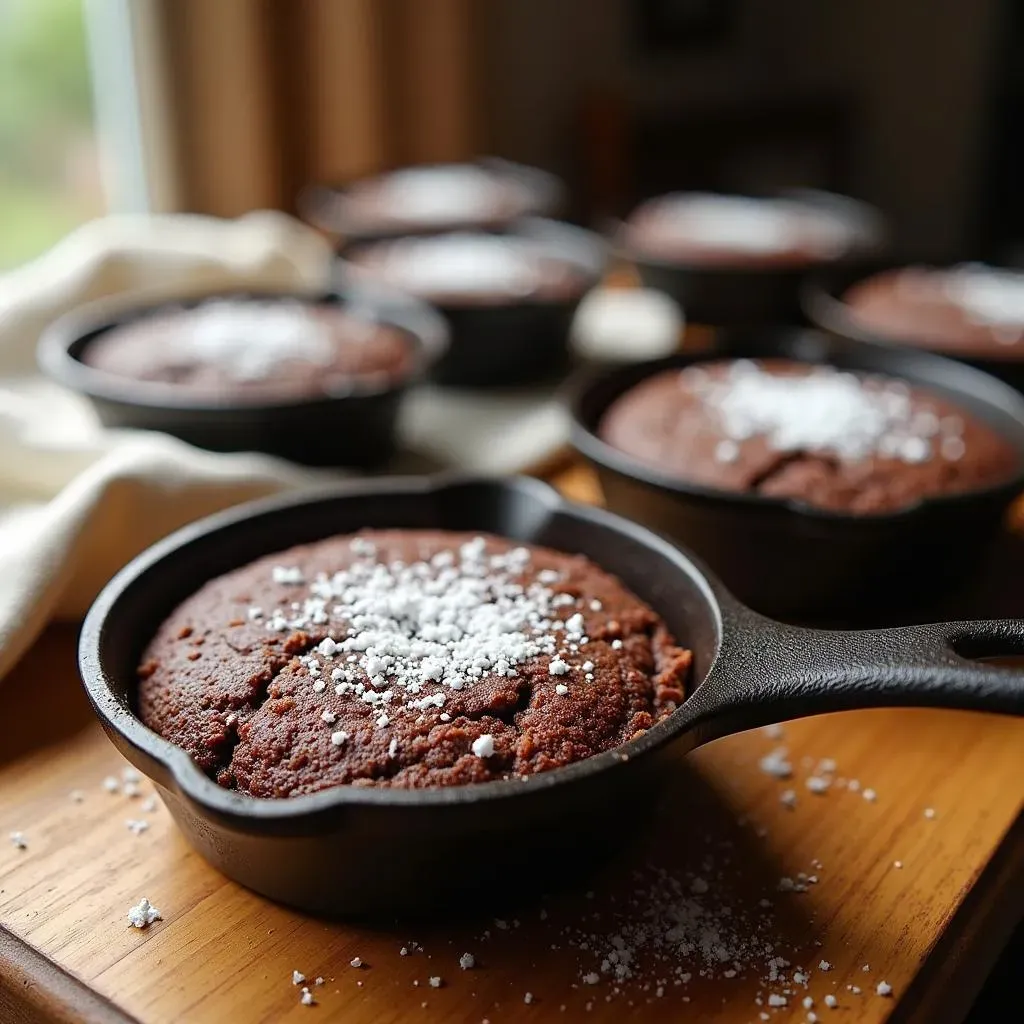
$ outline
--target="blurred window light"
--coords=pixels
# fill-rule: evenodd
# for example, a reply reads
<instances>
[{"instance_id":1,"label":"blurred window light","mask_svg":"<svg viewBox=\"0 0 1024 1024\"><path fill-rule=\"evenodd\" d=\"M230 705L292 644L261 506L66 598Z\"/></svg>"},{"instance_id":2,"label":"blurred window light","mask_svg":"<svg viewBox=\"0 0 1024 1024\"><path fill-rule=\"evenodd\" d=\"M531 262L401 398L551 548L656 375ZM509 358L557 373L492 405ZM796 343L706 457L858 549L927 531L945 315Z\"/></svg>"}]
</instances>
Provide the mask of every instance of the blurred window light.
<instances>
[{"instance_id":1,"label":"blurred window light","mask_svg":"<svg viewBox=\"0 0 1024 1024\"><path fill-rule=\"evenodd\" d=\"M134 51L128 0L0 0L0 271L39 255L76 226L109 210L145 210L149 205L139 139L138 93L133 78Z\"/></svg>"}]
</instances>

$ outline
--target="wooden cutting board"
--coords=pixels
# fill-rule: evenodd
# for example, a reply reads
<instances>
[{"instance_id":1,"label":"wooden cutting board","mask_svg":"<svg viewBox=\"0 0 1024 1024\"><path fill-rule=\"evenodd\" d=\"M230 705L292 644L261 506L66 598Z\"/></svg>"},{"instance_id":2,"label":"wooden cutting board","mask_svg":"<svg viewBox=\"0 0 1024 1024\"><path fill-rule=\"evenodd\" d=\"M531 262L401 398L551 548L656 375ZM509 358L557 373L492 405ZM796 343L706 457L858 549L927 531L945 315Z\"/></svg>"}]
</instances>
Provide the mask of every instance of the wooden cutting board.
<instances>
[{"instance_id":1,"label":"wooden cutting board","mask_svg":"<svg viewBox=\"0 0 1024 1024\"><path fill-rule=\"evenodd\" d=\"M135 797L105 791L102 781L125 767L94 721L77 681L72 628L49 630L3 686L5 712L0 725L0 1023L37 1022L239 1024L284 1021L616 1021L620 1020L737 1022L819 1020L944 1022L960 1020L1024 908L1024 723L994 716L914 710L885 710L819 717L786 726L782 740L759 732L730 737L680 760L677 780L654 820L609 821L609 828L635 833L628 848L589 879L575 879L572 864L524 864L552 894L534 906L503 907L499 897L468 910L468 918L412 925L330 923L280 908L224 879L188 848L163 808L143 810L151 786ZM693 978L676 986L664 964L641 966L635 979L584 985L582 976L599 969L599 944L644 913L667 906L668 883L650 884L658 869L681 881L687 894L724 924L751 914L766 922L759 939L809 974L806 986L790 984L785 1006L767 1006L768 987L741 965L735 977L702 978L699 958L679 963ZM988 580L969 599L979 614L1021 613L1022 543L1009 539ZM162 910L163 919L142 932L127 926L126 911L144 895ZM795 776L785 782L763 772L757 761L781 743L787 747ZM805 781L823 758L836 761L834 785L821 796L807 791ZM593 480L574 468L557 479L575 497L594 498ZM292 970L325 980L312 988L315 1006L302 1006ZM779 881L813 874L805 892L779 892ZM24 833L24 850L6 840L12 830ZM128 830L128 819L149 822L141 835ZM788 809L779 798L793 788L798 804ZM636 887L645 895L636 907L625 896ZM460 970L459 957L468 951L477 964ZM889 997L875 992L882 980L893 987ZM579 949L582 931L600 936Z\"/></svg>"}]
</instances>

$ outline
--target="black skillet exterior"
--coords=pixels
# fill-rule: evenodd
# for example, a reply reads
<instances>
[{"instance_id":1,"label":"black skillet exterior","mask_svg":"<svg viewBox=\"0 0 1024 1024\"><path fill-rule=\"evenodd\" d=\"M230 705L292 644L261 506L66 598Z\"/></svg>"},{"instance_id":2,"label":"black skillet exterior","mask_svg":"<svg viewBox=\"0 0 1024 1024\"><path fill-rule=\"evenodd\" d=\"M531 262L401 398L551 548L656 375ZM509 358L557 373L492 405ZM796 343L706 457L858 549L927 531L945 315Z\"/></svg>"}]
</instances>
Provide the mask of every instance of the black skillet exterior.
<instances>
[{"instance_id":1,"label":"black skillet exterior","mask_svg":"<svg viewBox=\"0 0 1024 1024\"><path fill-rule=\"evenodd\" d=\"M277 499L217 516L179 532L135 560L110 583L88 615L80 642L80 665L87 692L110 738L126 757L155 782L186 838L223 873L276 900L318 913L384 914L442 907L453 912L468 893L514 894L518 886L536 893L539 878L555 884L561 871L571 876L633 834L656 795L671 759L663 756L666 741L679 735L681 723L665 722L625 747L531 779L442 789L407 791L344 787L290 800L254 800L217 787L184 753L145 727L133 714L137 667L144 644L171 610L207 580L266 553L365 526L482 530L590 555L645 597L695 652L695 678L704 678L716 656L725 619L735 614L733 602L674 546L601 510L570 506L545 485L531 479L447 484L393 479L375 484L336 488L322 496Z\"/></svg>"},{"instance_id":2,"label":"black skillet exterior","mask_svg":"<svg viewBox=\"0 0 1024 1024\"><path fill-rule=\"evenodd\" d=\"M644 466L601 441L596 432L605 410L622 392L657 371L715 358L786 357L901 377L945 394L1000 430L1018 446L1024 467L1024 401L1003 383L951 360L912 350L891 350L850 342L812 331L788 330L726 334L714 355L678 356L604 373L576 384L572 403L574 447L596 467L608 507L683 543L703 558L738 598L764 614L805 621L843 620L873 626L919 614L969 574L999 530L1003 513L1024 484L1024 471L1005 485L925 502L899 513L875 516L831 514L794 503L692 486Z\"/></svg>"},{"instance_id":3,"label":"black skillet exterior","mask_svg":"<svg viewBox=\"0 0 1024 1024\"><path fill-rule=\"evenodd\" d=\"M833 268L808 277L801 285L801 304L804 314L811 323L838 336L855 341L891 347L905 347L927 350L926 346L918 345L908 346L905 342L864 329L850 315L841 297L856 283L878 272L908 266L909 262L894 263L890 262L859 263L856 267ZM961 355L950 351L942 351L943 355L984 371L1004 381L1020 391L1024 391L1024 358L1012 359L999 359L994 357Z\"/></svg>"},{"instance_id":4,"label":"black skillet exterior","mask_svg":"<svg viewBox=\"0 0 1024 1024\"><path fill-rule=\"evenodd\" d=\"M727 267L692 264L643 256L623 247L616 253L635 267L644 286L668 293L681 304L690 323L717 327L734 328L803 323L799 292L811 269L806 266ZM878 213L866 205L846 197L810 190L792 190L781 195L837 209L863 226L864 244L857 247L857 254L880 247L883 231ZM853 257L842 257L840 264Z\"/></svg>"},{"instance_id":5,"label":"black skillet exterior","mask_svg":"<svg viewBox=\"0 0 1024 1024\"><path fill-rule=\"evenodd\" d=\"M517 299L506 303L445 302L434 305L444 315L450 331L447 352L434 364L430 376L439 385L460 388L498 388L519 386L557 378L565 372L570 364L569 339L573 318L585 291L600 280L606 261L606 247L598 235L572 225L540 218L524 218L497 233L535 238L549 244L553 252L564 254L582 269L589 282L572 297L554 300ZM342 248L342 259L359 250L359 244Z\"/></svg>"},{"instance_id":6,"label":"black skillet exterior","mask_svg":"<svg viewBox=\"0 0 1024 1024\"><path fill-rule=\"evenodd\" d=\"M404 329L416 350L413 373L404 379L373 390L358 390L320 398L275 403L199 404L186 397L176 402L163 391L154 398L131 382L89 367L81 361L81 354L93 339L105 331L168 306L190 306L209 298L238 297L289 297L280 292L223 292L150 305L127 305L113 301L95 303L62 317L43 334L37 355L42 369L52 379L88 397L106 427L154 430L168 433L198 447L218 451L259 451L310 466L376 468L386 462L395 452L397 419L404 392L427 372L446 346L446 327L429 307L404 297L398 302L367 296L365 286L354 286L340 280L337 290L308 297L317 302L345 305L357 301L381 320Z\"/></svg>"}]
</instances>

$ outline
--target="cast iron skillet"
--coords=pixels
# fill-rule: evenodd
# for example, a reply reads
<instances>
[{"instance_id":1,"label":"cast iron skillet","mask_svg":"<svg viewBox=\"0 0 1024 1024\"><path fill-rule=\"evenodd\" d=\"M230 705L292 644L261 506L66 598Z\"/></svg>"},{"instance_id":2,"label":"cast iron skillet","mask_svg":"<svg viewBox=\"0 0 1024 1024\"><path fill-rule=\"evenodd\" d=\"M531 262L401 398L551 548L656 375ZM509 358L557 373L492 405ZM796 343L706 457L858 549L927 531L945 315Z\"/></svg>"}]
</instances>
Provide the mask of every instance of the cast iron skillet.
<instances>
[{"instance_id":1,"label":"cast iron skillet","mask_svg":"<svg viewBox=\"0 0 1024 1024\"><path fill-rule=\"evenodd\" d=\"M997 532L1005 510L1024 485L1024 399L1005 384L977 370L928 353L855 343L810 330L779 329L726 334L715 353L671 357L594 375L575 383L571 400L573 445L597 470L608 507L674 538L696 551L740 598L766 614L817 622L837 617L860 623L893 622L893 615L917 617L925 600L940 597L966 577ZM646 465L605 443L597 433L604 413L616 398L645 378L663 370L721 358L772 358L791 358L902 378L947 397L992 425L1016 445L1021 455L1021 471L1008 481L990 488L929 499L895 513L868 516L829 512L789 500L717 490L687 482Z\"/></svg>"},{"instance_id":2,"label":"cast iron skillet","mask_svg":"<svg viewBox=\"0 0 1024 1024\"><path fill-rule=\"evenodd\" d=\"M42 334L37 355L42 370L55 381L88 397L105 427L162 430L198 447L219 451L261 451L307 465L372 468L386 462L395 451L397 418L404 392L425 375L447 347L447 327L431 307L373 283L354 280L339 270L335 286L328 292L303 296L268 291L204 293L156 302L102 300L82 307L59 319ZM106 373L82 363L80 356L94 338L110 329L169 307L193 306L209 298L302 298L308 301L349 307L376 321L398 327L407 334L414 347L413 371L404 379L372 387L362 387L322 397L254 403L198 402L187 393L179 394L167 386L152 386Z\"/></svg>"},{"instance_id":3,"label":"cast iron skillet","mask_svg":"<svg viewBox=\"0 0 1024 1024\"><path fill-rule=\"evenodd\" d=\"M431 378L441 385L467 388L520 386L563 375L569 364L569 335L575 313L584 293L599 282L606 266L606 246L598 235L576 226L539 217L526 217L500 233L538 241L553 256L564 258L578 268L585 282L579 290L562 298L537 300L527 296L503 302L447 301L435 304L447 321L451 340L446 352L433 366ZM342 259L359 251L360 245L344 248ZM358 273L354 265L349 272Z\"/></svg>"},{"instance_id":4,"label":"cast iron skillet","mask_svg":"<svg viewBox=\"0 0 1024 1024\"><path fill-rule=\"evenodd\" d=\"M555 216L565 203L565 187L557 177L543 170L497 158L480 158L475 163L483 169L525 187L532 197L530 203L510 216L501 216L482 221L477 218L452 222L425 222L396 220L379 223L377 227L353 224L346 219L341 203L346 193L348 185L310 185L301 190L297 200L298 210L303 219L333 239L338 249L353 243L391 238L403 235L430 234L451 230L490 229L500 230L523 215Z\"/></svg>"},{"instance_id":5,"label":"cast iron skillet","mask_svg":"<svg viewBox=\"0 0 1024 1024\"><path fill-rule=\"evenodd\" d=\"M1015 620L947 623L867 632L816 632L771 622L741 605L692 557L649 531L606 511L569 504L545 484L529 479L453 481L395 479L348 485L318 494L261 502L193 524L140 555L109 583L87 616L80 642L80 667L89 697L108 735L130 762L153 780L181 830L200 853L226 875L273 899L316 913L376 916L462 906L471 893L501 899L511 892L574 877L587 857L631 835L675 763L674 756L720 736L783 719L869 706L924 705L1024 714L1024 677L1007 669L976 664L966 658L1024 651L1024 622ZM621 748L528 779L424 790L339 787L292 799L253 799L221 788L200 771L187 754L145 727L133 712L137 665L144 645L173 607L209 579L267 553L367 526L487 531L589 556L653 606L695 655L692 696L669 718Z\"/></svg>"},{"instance_id":6,"label":"cast iron skillet","mask_svg":"<svg viewBox=\"0 0 1024 1024\"><path fill-rule=\"evenodd\" d=\"M876 261L825 270L810 276L803 282L801 289L801 303L807 318L814 324L841 337L886 346L930 350L983 370L1005 381L1018 390L1024 391L1024 358L999 358L990 354L961 353L948 348L929 349L926 344L914 343L877 333L862 326L850 315L848 307L842 297L854 284L881 271L909 266L910 262Z\"/></svg>"},{"instance_id":7,"label":"cast iron skillet","mask_svg":"<svg viewBox=\"0 0 1024 1024\"><path fill-rule=\"evenodd\" d=\"M800 285L813 267L806 265L743 265L729 266L694 263L637 253L621 241L623 226L620 222L612 232L620 241L616 246L616 254L636 267L644 285L667 293L681 303L689 323L721 327L743 327L801 322L799 294ZM847 197L816 190L786 190L778 195L836 212L854 226L860 238L851 251L834 262L842 264L853 258L863 258L864 253L877 250L883 243L884 231L880 214L869 205Z\"/></svg>"}]
</instances>

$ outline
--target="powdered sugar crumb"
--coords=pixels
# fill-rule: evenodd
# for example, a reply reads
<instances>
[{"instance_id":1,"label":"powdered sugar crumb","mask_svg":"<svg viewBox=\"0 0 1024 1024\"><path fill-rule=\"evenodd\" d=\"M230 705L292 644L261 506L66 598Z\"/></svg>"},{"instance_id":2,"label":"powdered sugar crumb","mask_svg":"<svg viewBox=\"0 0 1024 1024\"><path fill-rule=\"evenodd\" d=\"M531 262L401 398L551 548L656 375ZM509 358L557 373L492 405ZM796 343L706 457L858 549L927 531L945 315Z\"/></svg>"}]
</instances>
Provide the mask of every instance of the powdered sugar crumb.
<instances>
[{"instance_id":1,"label":"powdered sugar crumb","mask_svg":"<svg viewBox=\"0 0 1024 1024\"><path fill-rule=\"evenodd\" d=\"M483 758L491 757L495 751L494 737L490 734L484 734L473 740L471 747L472 753L478 757Z\"/></svg>"},{"instance_id":2,"label":"powdered sugar crumb","mask_svg":"<svg viewBox=\"0 0 1024 1024\"><path fill-rule=\"evenodd\" d=\"M158 908L152 905L148 899L142 898L139 903L128 910L127 917L129 925L142 930L158 920L162 920L162 915Z\"/></svg>"}]
</instances>

